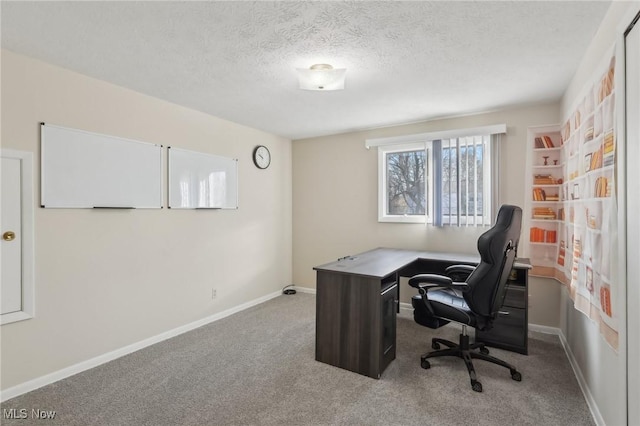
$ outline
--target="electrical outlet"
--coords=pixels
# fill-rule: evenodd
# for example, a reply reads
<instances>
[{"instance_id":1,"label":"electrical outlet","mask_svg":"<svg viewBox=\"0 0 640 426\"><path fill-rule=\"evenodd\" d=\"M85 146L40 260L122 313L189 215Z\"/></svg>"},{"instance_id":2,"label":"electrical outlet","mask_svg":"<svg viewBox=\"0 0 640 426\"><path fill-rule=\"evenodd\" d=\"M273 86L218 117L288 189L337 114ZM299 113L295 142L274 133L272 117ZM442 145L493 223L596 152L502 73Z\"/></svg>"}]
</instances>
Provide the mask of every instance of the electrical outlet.
<instances>
[{"instance_id":1,"label":"electrical outlet","mask_svg":"<svg viewBox=\"0 0 640 426\"><path fill-rule=\"evenodd\" d=\"M216 288L212 288L211 297L212 299L216 299L217 297L217 290Z\"/></svg>"}]
</instances>

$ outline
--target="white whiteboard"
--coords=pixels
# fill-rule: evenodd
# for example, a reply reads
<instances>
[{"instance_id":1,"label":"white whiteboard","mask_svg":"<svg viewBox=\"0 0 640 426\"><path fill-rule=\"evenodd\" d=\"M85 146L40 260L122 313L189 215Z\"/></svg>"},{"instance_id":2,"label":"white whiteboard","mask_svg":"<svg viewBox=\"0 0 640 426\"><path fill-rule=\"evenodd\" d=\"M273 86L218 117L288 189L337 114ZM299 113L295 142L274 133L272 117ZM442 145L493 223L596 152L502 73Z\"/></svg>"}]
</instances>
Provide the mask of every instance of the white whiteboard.
<instances>
[{"instance_id":1,"label":"white whiteboard","mask_svg":"<svg viewBox=\"0 0 640 426\"><path fill-rule=\"evenodd\" d=\"M168 147L169 208L196 209L238 209L238 162L234 159L181 149Z\"/></svg>"},{"instance_id":2,"label":"white whiteboard","mask_svg":"<svg viewBox=\"0 0 640 426\"><path fill-rule=\"evenodd\" d=\"M158 145L60 127L42 123L41 128L41 207L70 208L162 208L162 147Z\"/></svg>"}]
</instances>

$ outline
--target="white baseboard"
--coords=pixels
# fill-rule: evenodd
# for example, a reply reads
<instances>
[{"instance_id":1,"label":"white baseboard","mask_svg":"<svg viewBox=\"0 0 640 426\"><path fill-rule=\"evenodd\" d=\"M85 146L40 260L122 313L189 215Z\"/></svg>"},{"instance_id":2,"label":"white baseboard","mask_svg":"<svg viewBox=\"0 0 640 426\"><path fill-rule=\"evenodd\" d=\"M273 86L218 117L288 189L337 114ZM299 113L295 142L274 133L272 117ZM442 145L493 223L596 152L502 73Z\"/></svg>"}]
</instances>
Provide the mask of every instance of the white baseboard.
<instances>
[{"instance_id":1,"label":"white baseboard","mask_svg":"<svg viewBox=\"0 0 640 426\"><path fill-rule=\"evenodd\" d=\"M561 330L559 330L559 337L569 361L586 401L595 423L599 426L605 426L605 422L599 410L596 402L591 392L575 358L565 337Z\"/></svg>"},{"instance_id":2,"label":"white baseboard","mask_svg":"<svg viewBox=\"0 0 640 426\"><path fill-rule=\"evenodd\" d=\"M316 290L315 288L311 288L296 286L294 286L294 289L299 292L303 293L312 294L316 295Z\"/></svg>"},{"instance_id":3,"label":"white baseboard","mask_svg":"<svg viewBox=\"0 0 640 426\"><path fill-rule=\"evenodd\" d=\"M282 293L280 290L204 318L157 335L90 359L23 383L12 387L0 392L0 402L2 402L71 376L90 369L123 356L168 339L195 329L224 318L254 306L258 305L281 295Z\"/></svg>"},{"instance_id":4,"label":"white baseboard","mask_svg":"<svg viewBox=\"0 0 640 426\"><path fill-rule=\"evenodd\" d=\"M558 335L558 337L561 333L560 328L541 325L534 324L530 324L529 323L528 328L529 331L538 332L546 334Z\"/></svg>"},{"instance_id":5,"label":"white baseboard","mask_svg":"<svg viewBox=\"0 0 640 426\"><path fill-rule=\"evenodd\" d=\"M401 302L399 303L400 307L400 311L404 314L410 314L412 315L414 310L413 306L409 303L403 302Z\"/></svg>"}]
</instances>

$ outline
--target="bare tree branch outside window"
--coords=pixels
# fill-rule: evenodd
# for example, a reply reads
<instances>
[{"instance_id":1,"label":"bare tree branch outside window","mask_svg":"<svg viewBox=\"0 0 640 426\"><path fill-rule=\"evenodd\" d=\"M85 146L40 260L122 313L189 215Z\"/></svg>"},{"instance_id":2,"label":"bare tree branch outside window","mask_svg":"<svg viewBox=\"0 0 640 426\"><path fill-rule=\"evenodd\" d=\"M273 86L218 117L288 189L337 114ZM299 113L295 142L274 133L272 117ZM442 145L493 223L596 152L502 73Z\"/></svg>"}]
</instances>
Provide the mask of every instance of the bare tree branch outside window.
<instances>
[{"instance_id":1,"label":"bare tree branch outside window","mask_svg":"<svg viewBox=\"0 0 640 426\"><path fill-rule=\"evenodd\" d=\"M425 153L424 149L414 151L395 152L387 154L387 199L388 203L387 210L388 214L393 215L424 215L426 206L425 197L425 174L426 170Z\"/></svg>"}]
</instances>

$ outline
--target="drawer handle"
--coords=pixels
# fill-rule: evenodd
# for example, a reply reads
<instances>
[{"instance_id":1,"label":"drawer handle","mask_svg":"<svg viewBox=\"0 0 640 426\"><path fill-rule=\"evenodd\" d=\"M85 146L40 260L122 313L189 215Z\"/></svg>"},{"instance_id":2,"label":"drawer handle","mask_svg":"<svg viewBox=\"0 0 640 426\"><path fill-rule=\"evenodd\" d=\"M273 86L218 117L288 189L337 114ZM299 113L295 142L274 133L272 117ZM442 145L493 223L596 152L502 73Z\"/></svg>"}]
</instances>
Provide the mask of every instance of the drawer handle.
<instances>
[{"instance_id":1,"label":"drawer handle","mask_svg":"<svg viewBox=\"0 0 640 426\"><path fill-rule=\"evenodd\" d=\"M505 316L510 314L510 312L506 311L498 311L498 314L501 315L505 315Z\"/></svg>"}]
</instances>

